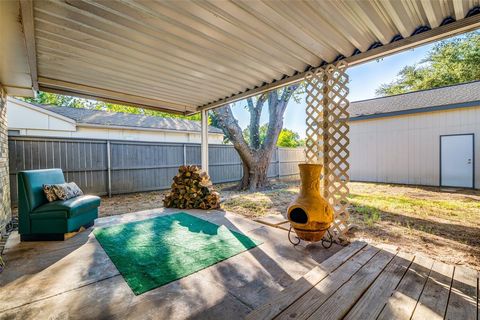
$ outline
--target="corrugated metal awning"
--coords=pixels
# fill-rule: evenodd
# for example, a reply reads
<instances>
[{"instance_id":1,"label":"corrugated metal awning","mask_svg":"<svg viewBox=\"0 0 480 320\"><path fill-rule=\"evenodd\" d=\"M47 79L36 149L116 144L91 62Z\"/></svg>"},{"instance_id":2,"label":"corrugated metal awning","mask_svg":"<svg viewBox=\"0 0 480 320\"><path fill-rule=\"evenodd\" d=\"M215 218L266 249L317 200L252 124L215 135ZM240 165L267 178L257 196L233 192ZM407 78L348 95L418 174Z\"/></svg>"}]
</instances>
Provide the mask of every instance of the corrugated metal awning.
<instances>
[{"instance_id":1,"label":"corrugated metal awning","mask_svg":"<svg viewBox=\"0 0 480 320\"><path fill-rule=\"evenodd\" d=\"M480 27L479 0L451 0L295 1L284 0L192 1L95 1L91 0L35 1L21 0L23 22L28 49L34 48L29 60L32 69L36 67L32 85L44 90L178 112L189 113L219 105L300 79L307 69L345 57L352 63L358 63L446 36Z\"/></svg>"}]
</instances>

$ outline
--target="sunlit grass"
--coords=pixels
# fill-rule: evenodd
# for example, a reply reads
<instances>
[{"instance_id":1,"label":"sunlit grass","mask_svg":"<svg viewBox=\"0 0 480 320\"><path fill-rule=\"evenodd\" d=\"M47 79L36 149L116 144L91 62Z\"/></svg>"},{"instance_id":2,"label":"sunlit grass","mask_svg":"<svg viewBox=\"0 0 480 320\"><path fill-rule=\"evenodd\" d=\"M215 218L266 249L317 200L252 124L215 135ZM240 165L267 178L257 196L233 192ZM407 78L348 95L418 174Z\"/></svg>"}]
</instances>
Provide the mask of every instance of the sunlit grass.
<instances>
[{"instance_id":1,"label":"sunlit grass","mask_svg":"<svg viewBox=\"0 0 480 320\"><path fill-rule=\"evenodd\" d=\"M355 212L362 216L363 220L364 223L371 227L377 222L381 220L381 212L377 208L368 206L363 206L359 204L355 205L354 204Z\"/></svg>"},{"instance_id":2,"label":"sunlit grass","mask_svg":"<svg viewBox=\"0 0 480 320\"><path fill-rule=\"evenodd\" d=\"M271 200L260 194L255 193L247 196L237 197L233 197L227 200L222 203L222 207L227 210L235 212L246 216L253 217L258 217L267 214L269 210L274 206Z\"/></svg>"},{"instance_id":3,"label":"sunlit grass","mask_svg":"<svg viewBox=\"0 0 480 320\"><path fill-rule=\"evenodd\" d=\"M298 188L291 187L293 188L288 188L264 191L262 192L248 193L248 192L236 194L226 199L222 202L222 207L226 210L238 213L249 217L256 218L271 214L281 214L283 210L285 210L294 197L298 192Z\"/></svg>"},{"instance_id":4,"label":"sunlit grass","mask_svg":"<svg viewBox=\"0 0 480 320\"><path fill-rule=\"evenodd\" d=\"M477 219L480 213L480 202L471 200L467 198L446 200L442 199L421 199L400 195L390 195L374 193L370 194L358 194L352 193L349 198L356 211L361 214L377 215L378 210L385 212L405 214L410 214L422 218L433 218L435 217L448 220L462 222L469 221L473 221ZM369 209L376 212L368 212Z\"/></svg>"},{"instance_id":5,"label":"sunlit grass","mask_svg":"<svg viewBox=\"0 0 480 320\"><path fill-rule=\"evenodd\" d=\"M438 218L461 223L477 221L480 214L480 201L466 197L458 197L454 199L442 198L425 198L407 195L383 192L379 190L375 191L368 189L363 189L363 184L355 184L349 199L355 215L354 219L358 219L370 227L382 220L382 214L390 213L413 216L423 219L433 219ZM247 192L236 192L225 200L222 205L224 209L242 214L251 217L260 217L269 214L282 213L298 192L298 186L289 186L284 188L251 193ZM383 185L379 188L389 188Z\"/></svg>"}]
</instances>

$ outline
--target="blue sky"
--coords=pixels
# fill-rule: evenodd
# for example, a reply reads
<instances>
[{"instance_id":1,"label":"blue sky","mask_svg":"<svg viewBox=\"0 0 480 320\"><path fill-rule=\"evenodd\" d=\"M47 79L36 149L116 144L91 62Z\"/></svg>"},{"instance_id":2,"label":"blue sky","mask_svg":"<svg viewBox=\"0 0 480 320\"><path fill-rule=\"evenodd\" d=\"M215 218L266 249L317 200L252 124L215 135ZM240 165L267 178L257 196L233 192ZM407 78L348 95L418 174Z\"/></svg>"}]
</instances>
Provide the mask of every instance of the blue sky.
<instances>
[{"instance_id":1,"label":"blue sky","mask_svg":"<svg viewBox=\"0 0 480 320\"><path fill-rule=\"evenodd\" d=\"M350 78L350 88L349 101L355 101L367 99L376 97L375 91L381 84L391 82L402 68L407 65L418 63L423 59L434 44L429 44L423 46L393 55L389 56L377 61L373 61L352 67L348 71ZM305 137L305 104L304 97L300 103L296 103L292 100L290 101L284 116L284 127L296 131L301 137ZM240 101L234 105L232 109L235 116L238 120L241 127L244 128L248 125L249 119L249 113L244 111L245 101ZM262 123L268 123L268 115L265 107L261 120Z\"/></svg>"}]
</instances>

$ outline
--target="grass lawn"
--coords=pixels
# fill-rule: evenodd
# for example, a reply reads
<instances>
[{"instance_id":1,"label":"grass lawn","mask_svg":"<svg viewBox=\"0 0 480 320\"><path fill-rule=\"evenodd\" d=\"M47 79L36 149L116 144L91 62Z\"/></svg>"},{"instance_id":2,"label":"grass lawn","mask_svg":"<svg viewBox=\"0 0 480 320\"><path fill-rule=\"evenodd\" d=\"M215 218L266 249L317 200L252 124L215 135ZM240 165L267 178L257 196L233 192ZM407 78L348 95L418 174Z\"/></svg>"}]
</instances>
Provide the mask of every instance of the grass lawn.
<instances>
[{"instance_id":1,"label":"grass lawn","mask_svg":"<svg viewBox=\"0 0 480 320\"><path fill-rule=\"evenodd\" d=\"M480 270L480 191L442 191L437 188L404 186L366 183L350 183L351 194L350 199L352 206L351 221L354 227L349 234L351 240L360 239L375 243L393 243L398 245L408 252L421 252L434 258L449 263L464 264ZM222 191L224 209L252 218L256 218L269 214L280 214L285 211L290 201L298 192L298 185L291 183L276 186L271 190L253 193L240 193L232 191Z\"/></svg>"}]
</instances>

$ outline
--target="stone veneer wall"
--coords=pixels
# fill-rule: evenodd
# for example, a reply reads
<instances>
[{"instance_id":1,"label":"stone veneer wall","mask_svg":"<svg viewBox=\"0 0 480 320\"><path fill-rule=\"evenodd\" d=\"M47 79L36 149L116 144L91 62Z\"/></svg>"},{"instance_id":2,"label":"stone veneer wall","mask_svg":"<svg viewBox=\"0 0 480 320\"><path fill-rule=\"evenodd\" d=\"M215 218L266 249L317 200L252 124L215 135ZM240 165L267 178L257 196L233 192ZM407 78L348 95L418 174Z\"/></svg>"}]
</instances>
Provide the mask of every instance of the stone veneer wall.
<instances>
[{"instance_id":1,"label":"stone veneer wall","mask_svg":"<svg viewBox=\"0 0 480 320\"><path fill-rule=\"evenodd\" d=\"M6 226L11 220L10 194L9 173L8 137L6 105L6 94L0 84L0 201L0 235L6 231Z\"/></svg>"}]
</instances>

